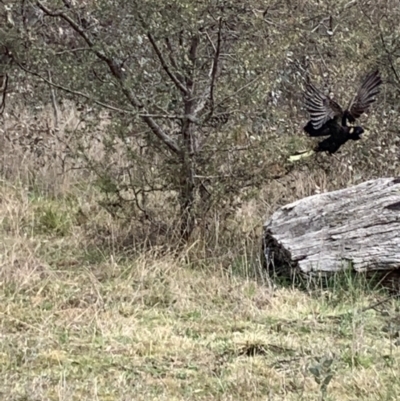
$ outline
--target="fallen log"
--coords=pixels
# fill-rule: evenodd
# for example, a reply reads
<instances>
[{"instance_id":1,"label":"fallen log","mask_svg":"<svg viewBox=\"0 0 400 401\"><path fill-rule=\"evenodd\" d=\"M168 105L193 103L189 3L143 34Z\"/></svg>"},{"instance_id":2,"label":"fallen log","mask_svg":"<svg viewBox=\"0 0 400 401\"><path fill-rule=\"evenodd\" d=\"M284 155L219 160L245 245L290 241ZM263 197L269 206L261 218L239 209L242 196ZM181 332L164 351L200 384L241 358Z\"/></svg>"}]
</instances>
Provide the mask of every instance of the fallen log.
<instances>
[{"instance_id":1,"label":"fallen log","mask_svg":"<svg viewBox=\"0 0 400 401\"><path fill-rule=\"evenodd\" d=\"M297 272L307 276L320 275L329 275L349 268L358 273L365 272L378 272L398 276L400 264L400 178L378 178L349 188L308 197L282 207L274 213L264 225L263 249L265 268L276 273L292 275Z\"/></svg>"}]
</instances>

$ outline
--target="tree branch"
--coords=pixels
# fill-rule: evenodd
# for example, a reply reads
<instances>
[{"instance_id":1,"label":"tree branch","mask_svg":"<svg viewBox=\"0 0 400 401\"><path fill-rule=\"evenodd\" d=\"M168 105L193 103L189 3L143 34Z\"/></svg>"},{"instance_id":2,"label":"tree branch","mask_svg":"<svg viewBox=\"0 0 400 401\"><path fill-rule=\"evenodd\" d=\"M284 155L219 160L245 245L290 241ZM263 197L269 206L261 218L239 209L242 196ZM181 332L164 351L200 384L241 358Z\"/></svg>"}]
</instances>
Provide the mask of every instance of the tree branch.
<instances>
[{"instance_id":1,"label":"tree branch","mask_svg":"<svg viewBox=\"0 0 400 401\"><path fill-rule=\"evenodd\" d=\"M170 69L165 59L152 34L149 32L148 27L144 19L139 12L139 20L142 26L146 31L146 35L150 42L160 62L162 67L167 74L171 80L184 96L189 96L189 90L185 87L183 83ZM168 41L167 44L168 46Z\"/></svg>"},{"instance_id":2,"label":"tree branch","mask_svg":"<svg viewBox=\"0 0 400 401\"><path fill-rule=\"evenodd\" d=\"M0 107L0 114L4 114L3 113L5 109L5 102L7 94L8 82L8 75L6 74L0 76L1 78L1 82L0 93L2 97Z\"/></svg>"},{"instance_id":3,"label":"tree branch","mask_svg":"<svg viewBox=\"0 0 400 401\"><path fill-rule=\"evenodd\" d=\"M214 107L214 93L217 73L218 71L218 64L220 56L221 45L222 39L222 18L219 18L218 31L217 40L217 44L214 55L213 65L211 73L210 92L209 96L210 100L210 105L211 109L210 111L210 115L212 115Z\"/></svg>"},{"instance_id":4,"label":"tree branch","mask_svg":"<svg viewBox=\"0 0 400 401\"><path fill-rule=\"evenodd\" d=\"M57 130L59 126L59 110L56 96L54 88L54 86L50 84L49 86L50 88L51 98L54 116L54 125ZM49 82L52 82L51 71L52 70L48 69L48 78Z\"/></svg>"},{"instance_id":5,"label":"tree branch","mask_svg":"<svg viewBox=\"0 0 400 401\"><path fill-rule=\"evenodd\" d=\"M78 91L72 89L55 83L47 78L36 72L26 68L13 56L13 60L20 69L31 75L35 76L41 80L46 83L51 87L58 89L70 94L78 96L91 101L100 106L110 110L127 114L137 114L132 110L122 109L102 102L95 99L89 95L85 93Z\"/></svg>"},{"instance_id":6,"label":"tree branch","mask_svg":"<svg viewBox=\"0 0 400 401\"><path fill-rule=\"evenodd\" d=\"M194 69L197 57L197 49L200 42L200 39L199 34L195 34L192 38L189 50L189 59L191 62L190 70L188 72L187 70L186 78L186 82L188 87L191 94L194 85L193 78L193 69Z\"/></svg>"},{"instance_id":7,"label":"tree branch","mask_svg":"<svg viewBox=\"0 0 400 401\"><path fill-rule=\"evenodd\" d=\"M144 110L144 106L135 95L132 90L125 85L124 75L122 70L115 59L106 55L104 52L95 48L95 44L81 27L71 18L63 12L56 12L49 9L38 0L35 2L39 8L48 16L61 18L67 22L71 27L74 30L80 35L90 48L93 53L101 60L107 64L111 73L118 82L120 86L121 90L132 105L140 110ZM157 137L174 153L180 155L181 151L179 147L174 140L167 135L155 121L152 117L146 116L141 116L143 120Z\"/></svg>"},{"instance_id":8,"label":"tree branch","mask_svg":"<svg viewBox=\"0 0 400 401\"><path fill-rule=\"evenodd\" d=\"M380 29L380 37L382 45L389 61L390 67L395 77L398 84L400 83L400 79L396 69L393 63L393 57L388 48L387 49L387 45L385 39L384 39L382 31Z\"/></svg>"},{"instance_id":9,"label":"tree branch","mask_svg":"<svg viewBox=\"0 0 400 401\"><path fill-rule=\"evenodd\" d=\"M263 72L258 75L252 80L247 83L231 94L224 97L217 105L217 106L221 105L226 101L231 98L237 95L242 91L255 83L260 79L261 79L266 71L265 69Z\"/></svg>"},{"instance_id":10,"label":"tree branch","mask_svg":"<svg viewBox=\"0 0 400 401\"><path fill-rule=\"evenodd\" d=\"M176 72L176 76L180 82L183 82L183 78L181 72L180 74L178 64L174 56L174 51L173 46L169 38L167 37L165 40L166 45L169 52L169 59L172 66L175 70Z\"/></svg>"},{"instance_id":11,"label":"tree branch","mask_svg":"<svg viewBox=\"0 0 400 401\"><path fill-rule=\"evenodd\" d=\"M206 86L206 88L203 93L199 98L201 99L197 104L194 114L196 116L205 108L208 98L210 105L210 110L207 115L204 121L210 120L213 114L215 107L214 97L215 87L217 77L219 60L220 60L220 56L222 40L222 18L219 18L218 21L217 46L215 46L207 32L205 34L213 49L214 53L213 61L210 70L209 74L210 78L210 84Z\"/></svg>"},{"instance_id":12,"label":"tree branch","mask_svg":"<svg viewBox=\"0 0 400 401\"><path fill-rule=\"evenodd\" d=\"M165 42L169 51L169 56L171 64L175 70L179 70L178 69L177 63L173 55L174 52L173 49L171 42L169 39L170 38L165 38Z\"/></svg>"},{"instance_id":13,"label":"tree branch","mask_svg":"<svg viewBox=\"0 0 400 401\"><path fill-rule=\"evenodd\" d=\"M183 95L187 96L189 93L188 89L183 85L183 84L175 75L170 69L163 56L160 50L151 33L147 31L146 35L148 38L164 70L176 86L182 93Z\"/></svg>"}]
</instances>

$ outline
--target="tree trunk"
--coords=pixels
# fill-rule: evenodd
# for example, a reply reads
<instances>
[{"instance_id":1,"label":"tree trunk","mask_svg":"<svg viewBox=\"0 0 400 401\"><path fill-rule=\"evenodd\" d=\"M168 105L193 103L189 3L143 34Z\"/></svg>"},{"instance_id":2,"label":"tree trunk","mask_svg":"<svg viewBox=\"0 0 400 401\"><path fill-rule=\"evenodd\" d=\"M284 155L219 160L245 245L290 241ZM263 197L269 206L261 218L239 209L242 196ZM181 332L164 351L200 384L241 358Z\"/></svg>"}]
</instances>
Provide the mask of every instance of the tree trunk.
<instances>
[{"instance_id":1,"label":"tree trunk","mask_svg":"<svg viewBox=\"0 0 400 401\"><path fill-rule=\"evenodd\" d=\"M180 233L181 239L185 242L188 240L195 226L195 212L194 207L196 186L194 179L195 172L194 171L194 159L195 151L193 146L194 138L194 127L192 123L189 119L185 119L183 125L182 130L183 146L181 158L181 183L180 196L181 222ZM187 101L185 110L190 112L193 106L191 101Z\"/></svg>"},{"instance_id":2,"label":"tree trunk","mask_svg":"<svg viewBox=\"0 0 400 401\"><path fill-rule=\"evenodd\" d=\"M311 196L285 206L276 211L264 226L264 235L263 248L265 259L265 265L268 270L274 270L278 273L290 275L297 272L310 276L314 274L327 275L349 268L358 273L365 272L383 273L398 277L400 263L400 178L379 178L342 190Z\"/></svg>"},{"instance_id":3,"label":"tree trunk","mask_svg":"<svg viewBox=\"0 0 400 401\"><path fill-rule=\"evenodd\" d=\"M186 155L187 157L182 160L182 177L181 182L180 197L179 199L181 215L180 218L180 236L183 241L186 242L188 241L192 232L195 226L194 204L195 198L195 191L196 189L194 181L194 176L192 163L194 163L192 159Z\"/></svg>"}]
</instances>

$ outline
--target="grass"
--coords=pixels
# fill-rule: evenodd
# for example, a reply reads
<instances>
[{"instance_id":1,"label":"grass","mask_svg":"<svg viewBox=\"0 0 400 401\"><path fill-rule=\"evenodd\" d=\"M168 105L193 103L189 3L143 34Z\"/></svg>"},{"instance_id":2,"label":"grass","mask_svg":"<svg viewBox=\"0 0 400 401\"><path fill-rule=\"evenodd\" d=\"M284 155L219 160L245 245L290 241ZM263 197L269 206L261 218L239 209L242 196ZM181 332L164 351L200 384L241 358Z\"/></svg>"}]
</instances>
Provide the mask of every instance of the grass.
<instances>
[{"instance_id":1,"label":"grass","mask_svg":"<svg viewBox=\"0 0 400 401\"><path fill-rule=\"evenodd\" d=\"M321 288L300 288L259 277L260 265L252 255L259 253L262 220L278 207L299 198L356 184L375 177L400 175L398 160L398 60L391 57L398 33L397 8L382 3L345 1L327 3L313 1L250 5L251 12L262 25L254 44L268 46L258 54L245 46L243 56L251 55L245 74L265 69L265 79L258 81L252 105L239 99L237 112L243 117L220 133L222 147L242 148L250 137L261 151L255 160L248 160L252 153L243 153L243 171L267 178L252 200L244 193L240 208L210 223L210 241L197 241L181 255L167 254L162 247L136 254L120 248L137 243L154 232L144 224L141 232L117 226L97 204L90 175L78 170L83 160L72 158L83 149L91 162L113 166L131 154L117 144L112 155L105 154L104 141L114 137L113 125L120 113L87 113L66 100L60 90L55 91L60 115L56 124L51 103L39 112L40 99L45 97L48 89L31 97L31 87L42 88L31 76L15 85L17 74L14 70L2 125L0 205L0 400L19 401L242 400L341 400L400 400L400 302L370 286L363 279L346 274L321 284ZM359 124L369 128L362 141L349 144L333 157L319 155L286 163L289 156L315 146L316 140L306 137L302 129L307 120L300 100L305 72L318 87L335 91L335 100L348 101L360 78L378 64L385 79L385 89L368 118L362 117ZM128 117L123 120L130 135L147 145L147 132ZM166 196L160 195L149 208L163 222L168 219ZM154 157L133 173L142 185L145 166L153 168ZM35 114L30 113L25 94L35 100ZM207 133L200 132L200 145L207 149ZM229 155L225 160L227 172L232 168ZM248 22L240 17L239 29ZM54 83L64 79L53 74Z\"/></svg>"},{"instance_id":2,"label":"grass","mask_svg":"<svg viewBox=\"0 0 400 401\"><path fill-rule=\"evenodd\" d=\"M0 266L0 365L2 381L0 393L7 400L319 400L397 400L400 395L400 375L397 368L400 351L398 314L399 302L393 299L373 308L369 307L384 297L350 276L332 282L328 288L303 291L254 279L254 262L247 258L236 258L228 269L217 261L193 263L184 257L146 253L130 257L94 244L76 218L80 197L59 197L32 196L27 189L3 184L0 188L2 200L0 205L2 238ZM248 224L248 214L244 220Z\"/></svg>"}]
</instances>

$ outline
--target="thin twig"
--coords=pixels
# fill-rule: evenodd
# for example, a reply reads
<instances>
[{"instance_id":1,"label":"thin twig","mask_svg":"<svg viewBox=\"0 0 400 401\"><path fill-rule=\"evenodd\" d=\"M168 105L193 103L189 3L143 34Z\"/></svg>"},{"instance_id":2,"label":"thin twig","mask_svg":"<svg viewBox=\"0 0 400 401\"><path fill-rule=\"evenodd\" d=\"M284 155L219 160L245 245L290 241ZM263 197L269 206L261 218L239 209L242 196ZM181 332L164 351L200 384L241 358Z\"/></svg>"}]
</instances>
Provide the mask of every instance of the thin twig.
<instances>
[{"instance_id":1,"label":"thin twig","mask_svg":"<svg viewBox=\"0 0 400 401\"><path fill-rule=\"evenodd\" d=\"M135 114L134 110L122 109L103 102L99 101L91 96L83 92L77 91L72 89L55 83L46 78L40 74L25 67L13 56L13 60L17 65L17 66L27 73L31 75L35 76L52 87L63 91L86 99L91 101L100 106L110 110L122 113Z\"/></svg>"},{"instance_id":2,"label":"thin twig","mask_svg":"<svg viewBox=\"0 0 400 401\"><path fill-rule=\"evenodd\" d=\"M95 99L91 96L82 92L74 90L70 88L57 84L50 80L35 72L28 69L21 65L18 61L14 59L14 60L19 67L27 73L37 77L42 80L46 83L53 88L59 89L66 92L86 99L91 101L96 104L104 108L120 113L136 115L142 118L146 117L149 118L162 119L179 120L183 119L183 116L163 114L137 113L135 110L118 108L118 107L99 101Z\"/></svg>"},{"instance_id":3,"label":"thin twig","mask_svg":"<svg viewBox=\"0 0 400 401\"><path fill-rule=\"evenodd\" d=\"M70 49L57 52L54 53L54 55L60 55L68 53L76 53L81 51L85 51L92 50L88 47L82 47L80 48Z\"/></svg>"},{"instance_id":4,"label":"thin twig","mask_svg":"<svg viewBox=\"0 0 400 401\"><path fill-rule=\"evenodd\" d=\"M54 125L55 129L58 129L59 125L59 110L55 93L55 89L53 85L51 84L50 83L49 88L50 86L51 99L54 115ZM51 71L52 70L48 69L48 78L49 82L52 83L51 75Z\"/></svg>"},{"instance_id":5,"label":"thin twig","mask_svg":"<svg viewBox=\"0 0 400 401\"><path fill-rule=\"evenodd\" d=\"M123 93L132 105L140 110L144 110L144 106L134 93L131 88L126 85L123 71L114 58L107 56L105 52L97 48L94 43L83 29L76 22L63 12L56 12L52 11L45 6L38 0L36 4L43 12L49 16L62 18L65 21L79 34L91 49L92 52L101 60L107 64L111 73L117 81ZM163 129L159 126L153 118L147 116L143 116L142 119L156 136L174 153L180 155L181 151L176 142L165 133Z\"/></svg>"},{"instance_id":6,"label":"thin twig","mask_svg":"<svg viewBox=\"0 0 400 401\"><path fill-rule=\"evenodd\" d=\"M222 99L216 106L223 104L229 99L236 96L237 95L241 92L248 87L252 85L260 79L261 79L264 74L267 71L264 71L261 73L252 80L246 84L241 87L237 90L231 94Z\"/></svg>"},{"instance_id":7,"label":"thin twig","mask_svg":"<svg viewBox=\"0 0 400 401\"><path fill-rule=\"evenodd\" d=\"M384 49L390 64L390 67L397 81L397 83L400 83L400 78L394 65L392 55L387 47L386 43L381 30L380 31L380 38Z\"/></svg>"},{"instance_id":8,"label":"thin twig","mask_svg":"<svg viewBox=\"0 0 400 401\"><path fill-rule=\"evenodd\" d=\"M360 310L360 312L365 312L371 309L375 309L376 307L381 305L389 301L399 295L400 294L395 294L397 295L391 295L387 297L386 297L382 300L372 304Z\"/></svg>"}]
</instances>

